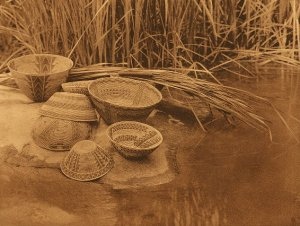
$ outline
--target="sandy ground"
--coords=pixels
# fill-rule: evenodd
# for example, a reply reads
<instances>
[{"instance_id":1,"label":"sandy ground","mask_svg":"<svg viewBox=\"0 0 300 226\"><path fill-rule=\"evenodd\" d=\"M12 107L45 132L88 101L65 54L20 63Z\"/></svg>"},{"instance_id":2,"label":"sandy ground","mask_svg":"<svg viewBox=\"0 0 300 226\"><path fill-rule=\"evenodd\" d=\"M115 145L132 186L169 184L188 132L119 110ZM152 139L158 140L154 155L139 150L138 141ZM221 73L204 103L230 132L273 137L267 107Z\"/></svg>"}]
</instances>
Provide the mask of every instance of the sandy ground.
<instances>
[{"instance_id":1,"label":"sandy ground","mask_svg":"<svg viewBox=\"0 0 300 226\"><path fill-rule=\"evenodd\" d=\"M116 202L111 194L110 189L95 183L82 183L66 179L58 170L44 169L38 169L26 167L13 167L10 165L1 163L0 168L0 179L1 183L0 190L0 225L6 226L25 225L31 226L38 225L114 225L116 217L114 213L116 213Z\"/></svg>"}]
</instances>

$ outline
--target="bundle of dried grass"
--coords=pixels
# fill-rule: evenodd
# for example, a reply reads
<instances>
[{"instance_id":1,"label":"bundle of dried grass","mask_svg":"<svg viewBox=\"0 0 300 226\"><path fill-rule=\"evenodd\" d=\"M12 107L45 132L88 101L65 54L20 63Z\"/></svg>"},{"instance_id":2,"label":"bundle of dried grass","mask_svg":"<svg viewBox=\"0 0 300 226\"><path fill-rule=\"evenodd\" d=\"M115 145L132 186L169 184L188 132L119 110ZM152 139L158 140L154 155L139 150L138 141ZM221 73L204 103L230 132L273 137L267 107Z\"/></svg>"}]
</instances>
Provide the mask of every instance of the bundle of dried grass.
<instances>
[{"instance_id":1,"label":"bundle of dried grass","mask_svg":"<svg viewBox=\"0 0 300 226\"><path fill-rule=\"evenodd\" d=\"M270 139L272 140L272 134L266 119L259 115L256 106L267 106L272 108L286 127L291 135L298 141L298 139L288 125L285 120L272 104L266 99L245 91L235 88L211 82L184 74L183 73L170 70L154 70L135 68L128 68L123 65L117 67L107 66L110 64L96 64L90 66L72 69L69 74L68 81L75 81L92 80L105 77L118 76L139 80L147 81L151 83L171 88L179 91L193 97L192 100L189 98L185 99L184 104L193 111L194 115L202 129L206 131L197 115L193 110L194 105L199 103L204 103L220 111L228 120L230 123L230 118L233 117L240 120L249 126L269 134ZM0 81L0 85L15 87L14 81L8 76L2 75L2 81Z\"/></svg>"},{"instance_id":2,"label":"bundle of dried grass","mask_svg":"<svg viewBox=\"0 0 300 226\"><path fill-rule=\"evenodd\" d=\"M146 70L138 68L126 68L112 67L108 70L104 67L99 67L97 70L97 64L89 67L72 70L69 78L71 81L78 80L87 80L110 76L117 74L120 76L140 80L147 81L152 83L161 85L182 91L189 95L196 97L196 102L199 101L206 103L224 113L224 116L233 116L250 126L263 131L267 131L272 139L272 135L270 129L265 120L255 112L255 104L260 103L271 105L267 100L245 91L215 83L209 82L205 80L191 77L185 74L168 70ZM193 103L188 100L185 104L189 107L191 107ZM204 128L199 118L198 121L203 129Z\"/></svg>"}]
</instances>

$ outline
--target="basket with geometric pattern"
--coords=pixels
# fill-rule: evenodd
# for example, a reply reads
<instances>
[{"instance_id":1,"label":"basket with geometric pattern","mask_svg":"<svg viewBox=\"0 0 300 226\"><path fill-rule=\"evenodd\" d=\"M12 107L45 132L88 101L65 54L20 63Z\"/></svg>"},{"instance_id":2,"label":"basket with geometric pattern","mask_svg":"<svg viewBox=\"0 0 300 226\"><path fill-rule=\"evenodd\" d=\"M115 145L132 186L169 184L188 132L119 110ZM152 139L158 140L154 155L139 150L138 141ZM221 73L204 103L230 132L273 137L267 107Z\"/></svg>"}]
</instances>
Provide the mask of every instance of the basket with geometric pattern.
<instances>
[{"instance_id":1,"label":"basket with geometric pattern","mask_svg":"<svg viewBox=\"0 0 300 226\"><path fill-rule=\"evenodd\" d=\"M121 121L123 122L118 122L111 125L107 128L107 134L112 144L115 148L122 155L127 158L138 158L146 156L153 152L163 142L163 138L160 132L151 126L143 123L131 121Z\"/></svg>"},{"instance_id":2,"label":"basket with geometric pattern","mask_svg":"<svg viewBox=\"0 0 300 226\"><path fill-rule=\"evenodd\" d=\"M32 132L32 137L34 141L38 146L49 150L56 151L65 151L70 150L73 145L79 141L83 140L90 139L96 126L93 122L79 122L68 120L58 119L45 116L40 116L36 121L33 127Z\"/></svg>"},{"instance_id":3,"label":"basket with geometric pattern","mask_svg":"<svg viewBox=\"0 0 300 226\"><path fill-rule=\"evenodd\" d=\"M64 92L56 92L44 103L40 109L40 114L44 116L61 119L76 121L96 121L97 117L95 109L87 96L83 94Z\"/></svg>"},{"instance_id":4,"label":"basket with geometric pattern","mask_svg":"<svg viewBox=\"0 0 300 226\"><path fill-rule=\"evenodd\" d=\"M126 120L141 121L145 121L146 119L158 103L161 101L162 97L161 93L153 86L147 83L148 82L139 81L127 78L115 77L109 78L101 78L93 81L88 87L90 97L94 104L98 112L108 125L117 122Z\"/></svg>"},{"instance_id":5,"label":"basket with geometric pattern","mask_svg":"<svg viewBox=\"0 0 300 226\"><path fill-rule=\"evenodd\" d=\"M66 176L72 179L80 181L88 181L97 179L103 176L109 172L113 168L114 164L112 157L105 153L103 149L94 142L90 140L84 140L75 144L60 164L61 170Z\"/></svg>"},{"instance_id":6,"label":"basket with geometric pattern","mask_svg":"<svg viewBox=\"0 0 300 226\"><path fill-rule=\"evenodd\" d=\"M24 94L32 100L36 102L41 102L45 101L60 89L60 85L65 82L68 76L69 72L73 65L73 61L68 58L62 56L49 54L31 54L29 55L23 56L10 60L7 64L13 78L20 89Z\"/></svg>"}]
</instances>

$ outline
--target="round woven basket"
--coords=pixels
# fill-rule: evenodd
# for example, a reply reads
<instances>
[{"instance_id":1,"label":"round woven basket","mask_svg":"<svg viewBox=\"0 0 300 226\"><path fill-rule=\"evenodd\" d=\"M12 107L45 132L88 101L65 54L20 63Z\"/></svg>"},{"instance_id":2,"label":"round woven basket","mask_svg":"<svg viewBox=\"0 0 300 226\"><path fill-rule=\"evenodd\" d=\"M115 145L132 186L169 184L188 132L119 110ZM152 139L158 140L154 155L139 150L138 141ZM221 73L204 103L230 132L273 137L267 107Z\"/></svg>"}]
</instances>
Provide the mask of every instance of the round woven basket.
<instances>
[{"instance_id":1,"label":"round woven basket","mask_svg":"<svg viewBox=\"0 0 300 226\"><path fill-rule=\"evenodd\" d=\"M59 91L61 84L65 82L69 73L69 70L73 67L73 62L68 58L62 56L49 54L33 54L29 55L23 56L10 60L7 65L10 71L18 86L23 93L32 100L36 102L42 102L47 100L55 92Z\"/></svg>"},{"instance_id":2,"label":"round woven basket","mask_svg":"<svg viewBox=\"0 0 300 226\"><path fill-rule=\"evenodd\" d=\"M145 82L126 78L112 77L114 78L104 78L98 79L92 82L88 87L91 99L93 102L98 112L108 125L117 122L126 120L141 121L145 121L146 119L158 103L161 101L162 97L161 93L153 86Z\"/></svg>"},{"instance_id":3,"label":"round woven basket","mask_svg":"<svg viewBox=\"0 0 300 226\"><path fill-rule=\"evenodd\" d=\"M61 85L63 90L66 92L75 93L83 94L89 96L88 87L88 85L93 81L77 81L73 82L70 82L64 83Z\"/></svg>"},{"instance_id":4,"label":"round woven basket","mask_svg":"<svg viewBox=\"0 0 300 226\"><path fill-rule=\"evenodd\" d=\"M66 176L72 179L80 181L88 181L97 179L103 176L109 172L114 166L114 162L112 158L104 152L104 150L92 141L88 140L84 140L75 144L67 155L60 164L61 170Z\"/></svg>"},{"instance_id":5,"label":"round woven basket","mask_svg":"<svg viewBox=\"0 0 300 226\"><path fill-rule=\"evenodd\" d=\"M118 150L120 154L127 158L138 158L146 156L153 152L153 151L159 147L163 140L161 133L153 127L143 123L131 121L121 121L123 122L118 122L111 125L107 128L107 134L113 146Z\"/></svg>"},{"instance_id":6,"label":"round woven basket","mask_svg":"<svg viewBox=\"0 0 300 226\"><path fill-rule=\"evenodd\" d=\"M92 122L78 122L67 120L57 119L49 117L44 116L40 116L35 123L33 127L32 133L32 137L35 143L39 146L46 149L54 151L63 151L70 150L73 145L77 142L82 140L89 139L93 133L93 126Z\"/></svg>"},{"instance_id":7,"label":"round woven basket","mask_svg":"<svg viewBox=\"0 0 300 226\"><path fill-rule=\"evenodd\" d=\"M40 110L41 115L59 119L63 119L75 121L96 121L97 117L95 109L87 96L82 94L63 92L56 92L43 104Z\"/></svg>"}]
</instances>

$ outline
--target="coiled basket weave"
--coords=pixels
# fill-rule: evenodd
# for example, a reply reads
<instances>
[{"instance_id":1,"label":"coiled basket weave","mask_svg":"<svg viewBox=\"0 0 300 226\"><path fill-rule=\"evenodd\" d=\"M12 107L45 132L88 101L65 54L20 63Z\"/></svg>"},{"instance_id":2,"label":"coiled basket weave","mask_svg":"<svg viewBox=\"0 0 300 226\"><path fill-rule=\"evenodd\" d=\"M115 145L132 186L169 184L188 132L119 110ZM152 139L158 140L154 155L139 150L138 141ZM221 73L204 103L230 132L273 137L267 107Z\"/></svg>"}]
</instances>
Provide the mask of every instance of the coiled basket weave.
<instances>
[{"instance_id":1,"label":"coiled basket weave","mask_svg":"<svg viewBox=\"0 0 300 226\"><path fill-rule=\"evenodd\" d=\"M98 79L92 82L88 87L89 94L91 99L95 106L98 112L108 125L117 122L125 120L141 121L145 121L146 119L158 103L161 101L162 97L161 93L153 86L145 82L131 79L127 78L114 77L110 78L104 78Z\"/></svg>"},{"instance_id":2,"label":"coiled basket weave","mask_svg":"<svg viewBox=\"0 0 300 226\"><path fill-rule=\"evenodd\" d=\"M107 129L107 134L112 144L117 151L123 156L127 158L138 158L147 156L160 146L163 140L161 133L153 127L149 125L143 123L131 121L121 121L110 125Z\"/></svg>"},{"instance_id":3,"label":"coiled basket weave","mask_svg":"<svg viewBox=\"0 0 300 226\"><path fill-rule=\"evenodd\" d=\"M32 137L35 143L39 146L46 149L54 151L66 151L70 150L73 145L79 141L88 139L91 137L93 129L93 124L90 122L79 122L68 120L58 119L45 116L40 116L36 121L33 128L32 133Z\"/></svg>"},{"instance_id":4,"label":"coiled basket weave","mask_svg":"<svg viewBox=\"0 0 300 226\"><path fill-rule=\"evenodd\" d=\"M64 151L69 150L77 141L88 139L92 136L96 128L97 114L88 97L82 94L63 92L56 92L43 104L40 110L40 116L35 123L32 132L33 139L37 145L48 150L59 151Z\"/></svg>"},{"instance_id":5,"label":"coiled basket weave","mask_svg":"<svg viewBox=\"0 0 300 226\"><path fill-rule=\"evenodd\" d=\"M36 102L41 102L45 101L61 88L61 84L65 82L68 76L69 72L73 65L73 61L68 58L59 55L47 54L30 54L13 59L8 62L8 67L10 71L12 76L15 80L18 86L23 93L32 100Z\"/></svg>"},{"instance_id":6,"label":"coiled basket weave","mask_svg":"<svg viewBox=\"0 0 300 226\"><path fill-rule=\"evenodd\" d=\"M93 81L86 80L88 81L77 81L64 83L61 85L63 90L66 92L75 93L83 94L89 96L88 87L88 85Z\"/></svg>"},{"instance_id":7,"label":"coiled basket weave","mask_svg":"<svg viewBox=\"0 0 300 226\"><path fill-rule=\"evenodd\" d=\"M96 121L97 117L95 109L87 96L82 94L65 92L56 92L43 104L40 110L40 114L44 116L61 119L76 121Z\"/></svg>"},{"instance_id":8,"label":"coiled basket weave","mask_svg":"<svg viewBox=\"0 0 300 226\"><path fill-rule=\"evenodd\" d=\"M97 179L103 176L109 172L113 168L114 164L112 157L105 153L103 149L94 142L89 140L82 140L75 144L67 155L60 164L61 170L66 176L72 179L80 181L88 181Z\"/></svg>"}]
</instances>

